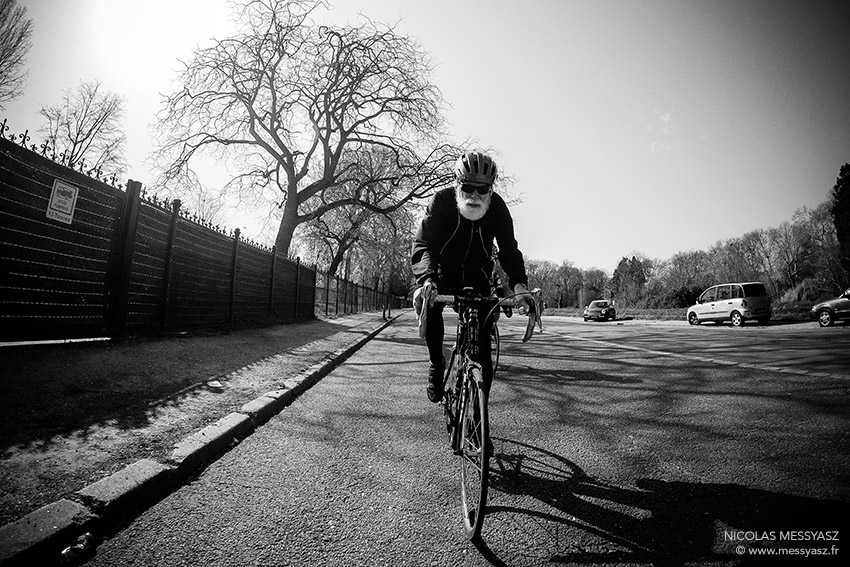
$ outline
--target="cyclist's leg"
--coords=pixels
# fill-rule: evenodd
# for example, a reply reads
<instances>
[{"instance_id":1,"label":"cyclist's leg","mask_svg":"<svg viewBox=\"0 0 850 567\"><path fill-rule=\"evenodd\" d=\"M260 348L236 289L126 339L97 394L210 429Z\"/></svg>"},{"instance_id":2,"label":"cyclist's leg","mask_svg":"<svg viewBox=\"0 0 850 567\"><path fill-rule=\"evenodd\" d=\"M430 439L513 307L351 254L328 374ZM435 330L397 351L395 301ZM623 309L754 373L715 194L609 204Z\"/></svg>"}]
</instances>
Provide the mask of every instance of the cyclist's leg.
<instances>
[{"instance_id":1,"label":"cyclist's leg","mask_svg":"<svg viewBox=\"0 0 850 567\"><path fill-rule=\"evenodd\" d=\"M443 396L443 386L445 362L443 355L443 349L444 327L442 313L445 304L435 304L435 306L429 309L425 332L426 344L428 348L430 364L426 393L430 402L437 403Z\"/></svg>"},{"instance_id":2,"label":"cyclist's leg","mask_svg":"<svg viewBox=\"0 0 850 567\"><path fill-rule=\"evenodd\" d=\"M429 354L429 359L432 365L442 367L443 363L443 347L444 333L443 310L446 304L438 303L428 310L427 320L425 334L425 339Z\"/></svg>"},{"instance_id":3,"label":"cyclist's leg","mask_svg":"<svg viewBox=\"0 0 850 567\"><path fill-rule=\"evenodd\" d=\"M479 338L479 357L482 368L482 376L485 388L485 395L489 395L491 385L493 378L493 363L491 355L491 334L493 322L491 318L483 323Z\"/></svg>"}]
</instances>

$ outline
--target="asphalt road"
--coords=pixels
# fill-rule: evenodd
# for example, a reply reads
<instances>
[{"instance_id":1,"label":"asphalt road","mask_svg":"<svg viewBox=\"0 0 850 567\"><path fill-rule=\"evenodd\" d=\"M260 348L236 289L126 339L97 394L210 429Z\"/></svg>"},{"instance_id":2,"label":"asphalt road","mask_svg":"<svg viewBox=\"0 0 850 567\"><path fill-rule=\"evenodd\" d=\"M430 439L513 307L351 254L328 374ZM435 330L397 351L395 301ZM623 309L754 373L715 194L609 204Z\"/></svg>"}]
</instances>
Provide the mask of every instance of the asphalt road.
<instances>
[{"instance_id":1,"label":"asphalt road","mask_svg":"<svg viewBox=\"0 0 850 567\"><path fill-rule=\"evenodd\" d=\"M137 517L100 547L90 565L365 565L713 565L750 565L757 550L801 554L816 548L841 558L839 529L850 508L850 325L819 330L814 323L741 328L636 322L584 323L577 319L548 318L545 332L521 345L517 318L503 320L501 366L491 399L491 421L495 447L489 509L481 542L474 546L462 536L457 463L450 453L440 410L425 399L426 352L410 315L406 315L187 485ZM838 563L809 557L806 566ZM765 565L784 565L780 557L766 557Z\"/></svg>"}]
</instances>

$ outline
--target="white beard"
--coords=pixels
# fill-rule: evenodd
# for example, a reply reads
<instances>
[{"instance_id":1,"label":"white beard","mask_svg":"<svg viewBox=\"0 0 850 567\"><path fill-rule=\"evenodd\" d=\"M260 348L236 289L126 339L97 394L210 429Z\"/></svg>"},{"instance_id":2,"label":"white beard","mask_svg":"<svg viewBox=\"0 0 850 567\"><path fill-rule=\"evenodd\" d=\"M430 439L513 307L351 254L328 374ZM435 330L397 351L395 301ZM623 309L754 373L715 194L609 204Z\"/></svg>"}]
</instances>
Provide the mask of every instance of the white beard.
<instances>
[{"instance_id":1,"label":"white beard","mask_svg":"<svg viewBox=\"0 0 850 567\"><path fill-rule=\"evenodd\" d=\"M458 209L461 215L468 220L473 221L480 220L488 211L490 204L490 198L476 200L472 202L477 202L480 206L474 206L470 205L470 201L460 196L456 195L456 200Z\"/></svg>"}]
</instances>

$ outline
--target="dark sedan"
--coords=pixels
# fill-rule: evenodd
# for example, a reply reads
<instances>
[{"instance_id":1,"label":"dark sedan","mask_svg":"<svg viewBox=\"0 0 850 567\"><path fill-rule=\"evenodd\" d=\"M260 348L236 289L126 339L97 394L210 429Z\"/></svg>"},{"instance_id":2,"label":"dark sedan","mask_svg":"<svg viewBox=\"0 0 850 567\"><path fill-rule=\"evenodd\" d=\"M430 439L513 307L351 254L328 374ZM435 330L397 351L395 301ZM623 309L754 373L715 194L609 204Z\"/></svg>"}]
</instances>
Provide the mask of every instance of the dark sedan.
<instances>
[{"instance_id":1,"label":"dark sedan","mask_svg":"<svg viewBox=\"0 0 850 567\"><path fill-rule=\"evenodd\" d=\"M612 320L616 319L616 314L614 306L612 302L605 300L594 300L586 307L583 313L583 317L584 321L592 320L601 321Z\"/></svg>"},{"instance_id":2,"label":"dark sedan","mask_svg":"<svg viewBox=\"0 0 850 567\"><path fill-rule=\"evenodd\" d=\"M825 327L832 326L836 320L850 320L850 287L837 298L819 303L813 306L811 310L811 317L818 321L820 327Z\"/></svg>"}]
</instances>

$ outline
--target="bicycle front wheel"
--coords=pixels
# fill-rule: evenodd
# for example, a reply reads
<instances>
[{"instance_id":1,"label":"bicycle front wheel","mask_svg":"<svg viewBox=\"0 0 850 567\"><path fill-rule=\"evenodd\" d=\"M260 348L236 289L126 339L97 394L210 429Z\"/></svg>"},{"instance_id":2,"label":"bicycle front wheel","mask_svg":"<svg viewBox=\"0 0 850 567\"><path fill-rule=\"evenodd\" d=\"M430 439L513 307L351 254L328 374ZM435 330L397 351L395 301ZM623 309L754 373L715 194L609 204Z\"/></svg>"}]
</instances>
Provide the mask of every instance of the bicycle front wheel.
<instances>
[{"instance_id":1,"label":"bicycle front wheel","mask_svg":"<svg viewBox=\"0 0 850 567\"><path fill-rule=\"evenodd\" d=\"M500 340L498 327L496 323L494 323L491 328L490 336L491 344L491 355L493 376L495 376L497 368L498 368L500 352Z\"/></svg>"},{"instance_id":2,"label":"bicycle front wheel","mask_svg":"<svg viewBox=\"0 0 850 567\"><path fill-rule=\"evenodd\" d=\"M489 449L487 441L489 434L487 399L483 389L483 382L480 369L472 368L468 370L471 374L466 381L464 389L464 398L461 409L460 421L461 495L465 534L470 539L476 538L480 535L485 513L488 487L489 465Z\"/></svg>"}]
</instances>

